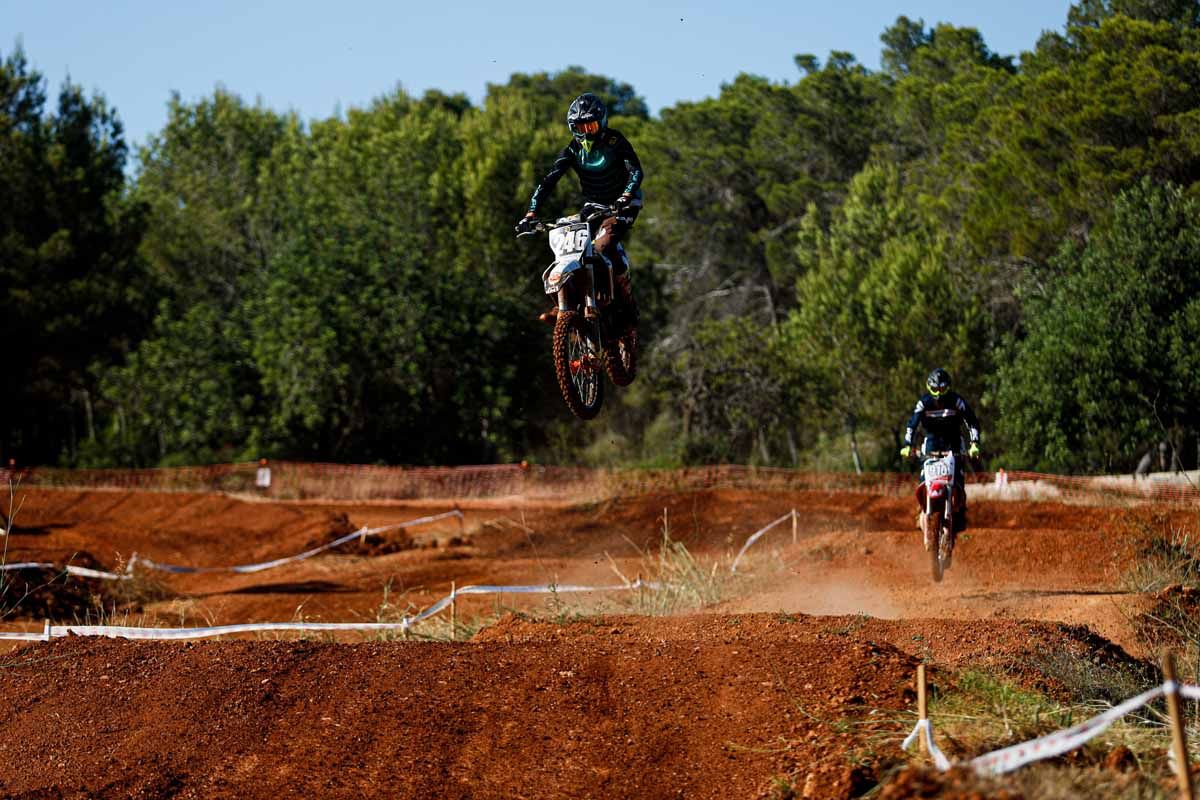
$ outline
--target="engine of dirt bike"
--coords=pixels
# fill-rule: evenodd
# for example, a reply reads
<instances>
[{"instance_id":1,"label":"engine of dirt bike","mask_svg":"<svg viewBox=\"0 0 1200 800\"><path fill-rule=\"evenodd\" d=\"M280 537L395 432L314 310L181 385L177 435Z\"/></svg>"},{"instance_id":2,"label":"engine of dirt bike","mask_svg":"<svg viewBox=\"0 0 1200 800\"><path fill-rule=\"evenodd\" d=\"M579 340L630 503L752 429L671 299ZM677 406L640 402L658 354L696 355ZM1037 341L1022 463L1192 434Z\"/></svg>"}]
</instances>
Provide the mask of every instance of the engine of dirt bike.
<instances>
[{"instance_id":1,"label":"engine of dirt bike","mask_svg":"<svg viewBox=\"0 0 1200 800\"><path fill-rule=\"evenodd\" d=\"M543 273L544 290L548 294L556 294L558 311L581 310L587 305L600 310L608 306L616 296L614 264L595 248L594 241L598 226L612 212L608 206L587 203L580 214L559 218L549 232L549 242L556 259ZM622 244L618 243L615 250L627 270L629 263Z\"/></svg>"}]
</instances>

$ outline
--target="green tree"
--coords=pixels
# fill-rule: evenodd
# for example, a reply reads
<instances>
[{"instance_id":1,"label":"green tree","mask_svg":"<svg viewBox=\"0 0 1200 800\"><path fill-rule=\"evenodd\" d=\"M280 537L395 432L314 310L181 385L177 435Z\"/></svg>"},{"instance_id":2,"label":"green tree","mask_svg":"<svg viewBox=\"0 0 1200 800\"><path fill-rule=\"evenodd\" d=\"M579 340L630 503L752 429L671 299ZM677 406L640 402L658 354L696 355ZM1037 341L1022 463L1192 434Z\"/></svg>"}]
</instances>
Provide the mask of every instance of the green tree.
<instances>
[{"instance_id":1,"label":"green tree","mask_svg":"<svg viewBox=\"0 0 1200 800\"><path fill-rule=\"evenodd\" d=\"M838 431L846 419L880 442L886 461L894 458L896 435L924 376L932 366L941 365L960 376L959 385L968 395L974 392L986 355L978 352L986 322L978 301L947 267L946 238L926 222L905 195L898 168L892 165L872 164L852 180L849 195L825 230L814 212L805 220L797 249L805 269L797 287L797 305L784 326L785 356L795 371L807 368L813 374L814 390L805 413Z\"/></svg>"},{"instance_id":2,"label":"green tree","mask_svg":"<svg viewBox=\"0 0 1200 800\"><path fill-rule=\"evenodd\" d=\"M0 455L34 463L76 458L81 445L95 435L96 370L117 360L144 329L146 282L141 280L135 253L143 228L142 209L124 194L126 149L120 120L101 96L86 97L80 87L66 82L59 91L55 109L47 110L43 77L29 68L24 52L19 48L0 61L0 173L6 188L0 195L0 336L6 344L5 391L0 394Z\"/></svg>"},{"instance_id":3,"label":"green tree","mask_svg":"<svg viewBox=\"0 0 1200 800\"><path fill-rule=\"evenodd\" d=\"M1068 29L1099 26L1106 20L1118 15L1123 15L1131 18L1153 22L1164 22L1191 27L1200 26L1200 5L1194 0L1084 0L1071 6L1068 12Z\"/></svg>"},{"instance_id":4,"label":"green tree","mask_svg":"<svg viewBox=\"0 0 1200 800\"><path fill-rule=\"evenodd\" d=\"M1051 257L1063 235L1080 238L1106 214L1117 194L1148 174L1190 187L1200 178L1200 151L1197 123L1200 118L1200 30L1138 20L1118 15L1102 21L1097 28L1077 28L1077 50L1066 63L1033 60L1032 71L1019 77L1006 100L981 115L973 129L959 134L959 144L943 158L946 168L961 175L942 198L947 207L961 209L961 223L974 251L984 258L1007 256L1038 262Z\"/></svg>"},{"instance_id":5,"label":"green tree","mask_svg":"<svg viewBox=\"0 0 1200 800\"><path fill-rule=\"evenodd\" d=\"M295 119L277 117L221 92L197 104L174 106L172 123L144 154L144 192L161 228L145 243L168 291L154 331L122 369L110 372L106 386L125 423L119 437L135 460L168 461L256 454L400 463L484 461L519 451L527 417L512 410L539 396L530 365L537 351L533 316L518 306L530 300L501 256L512 229L464 212L467 186L480 199L495 182L475 187L464 159L465 131L475 131L479 112L431 94L418 101L398 92L337 118L302 126ZM501 157L485 148L480 154L484 161Z\"/></svg>"},{"instance_id":6,"label":"green tree","mask_svg":"<svg viewBox=\"0 0 1200 800\"><path fill-rule=\"evenodd\" d=\"M1051 264L1051 270L1025 286L1026 336L1009 341L998 359L999 429L1012 457L1043 469L1129 469L1148 445L1166 438L1178 449L1185 432L1195 430L1200 411L1196 388L1200 385L1200 288L1200 205L1175 185L1160 186L1147 178L1119 196L1110 219L1094 232L1086 246L1066 245Z\"/></svg>"}]
</instances>

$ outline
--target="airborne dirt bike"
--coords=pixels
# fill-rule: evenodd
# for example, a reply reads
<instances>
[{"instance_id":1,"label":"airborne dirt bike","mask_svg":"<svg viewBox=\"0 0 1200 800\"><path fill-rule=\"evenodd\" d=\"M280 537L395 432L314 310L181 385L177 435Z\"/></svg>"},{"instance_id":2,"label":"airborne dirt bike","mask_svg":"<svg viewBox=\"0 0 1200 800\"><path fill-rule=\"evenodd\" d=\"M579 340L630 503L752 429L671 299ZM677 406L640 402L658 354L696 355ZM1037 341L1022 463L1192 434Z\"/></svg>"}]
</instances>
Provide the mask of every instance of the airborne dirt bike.
<instances>
[{"instance_id":1,"label":"airborne dirt bike","mask_svg":"<svg viewBox=\"0 0 1200 800\"><path fill-rule=\"evenodd\" d=\"M543 272L544 291L558 299L552 352L557 379L564 401L579 419L590 420L597 416L603 403L603 371L616 386L628 386L636 376L637 342L637 312L634 298L615 281L612 266L608 259L594 249L593 239L600 222L619 213L609 205L586 203L578 215L561 218L554 223L538 223L533 231L518 234L518 238L546 231L556 260ZM623 249L618 243L615 255L629 263Z\"/></svg>"},{"instance_id":2,"label":"airborne dirt bike","mask_svg":"<svg viewBox=\"0 0 1200 800\"><path fill-rule=\"evenodd\" d=\"M952 451L932 451L923 455L922 479L916 490L916 499L921 510L919 519L926 550L929 554L933 581L942 581L944 571L950 567L957 535L956 524L965 501L965 488L956 484L956 459L960 456Z\"/></svg>"}]
</instances>

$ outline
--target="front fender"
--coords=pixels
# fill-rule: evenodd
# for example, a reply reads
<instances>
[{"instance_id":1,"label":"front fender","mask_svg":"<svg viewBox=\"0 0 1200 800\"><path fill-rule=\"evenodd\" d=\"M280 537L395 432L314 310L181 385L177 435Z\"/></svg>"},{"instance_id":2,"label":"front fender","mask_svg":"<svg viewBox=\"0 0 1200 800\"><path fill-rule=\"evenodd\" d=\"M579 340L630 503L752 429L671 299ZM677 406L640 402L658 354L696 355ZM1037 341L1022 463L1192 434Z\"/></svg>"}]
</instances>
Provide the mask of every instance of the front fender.
<instances>
[{"instance_id":1,"label":"front fender","mask_svg":"<svg viewBox=\"0 0 1200 800\"><path fill-rule=\"evenodd\" d=\"M583 268L583 264L577 259L565 259L551 264L543 273L544 290L546 294L555 294L564 285L571 275Z\"/></svg>"}]
</instances>

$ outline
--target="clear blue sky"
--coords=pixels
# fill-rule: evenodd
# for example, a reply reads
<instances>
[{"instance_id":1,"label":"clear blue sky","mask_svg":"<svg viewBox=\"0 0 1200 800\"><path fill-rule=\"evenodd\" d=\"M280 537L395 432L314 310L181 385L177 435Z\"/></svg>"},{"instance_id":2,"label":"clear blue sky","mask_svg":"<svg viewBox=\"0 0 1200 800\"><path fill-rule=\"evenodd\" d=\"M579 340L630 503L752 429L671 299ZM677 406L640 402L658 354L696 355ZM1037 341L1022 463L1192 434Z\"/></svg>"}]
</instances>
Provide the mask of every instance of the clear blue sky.
<instances>
[{"instance_id":1,"label":"clear blue sky","mask_svg":"<svg viewBox=\"0 0 1200 800\"><path fill-rule=\"evenodd\" d=\"M295 110L306 120L365 103L399 85L416 94L432 87L480 100L488 82L504 83L512 72L553 71L572 64L631 83L655 111L679 101L712 96L741 71L790 82L798 76L792 58L803 51L824 58L830 50L848 50L873 69L879 65L879 34L899 15L978 28L993 51L1015 55L1032 48L1042 30L1063 28L1069 0L833 0L783 0L676 3L624 2L532 3L441 0L359 2L231 0L195 2L0 0L0 53L9 54L19 36L33 66L47 77L54 92L67 75L89 90L100 90L119 111L131 143L141 143L165 123L167 101L173 89L189 100L207 95L218 85L277 110Z\"/></svg>"}]
</instances>

